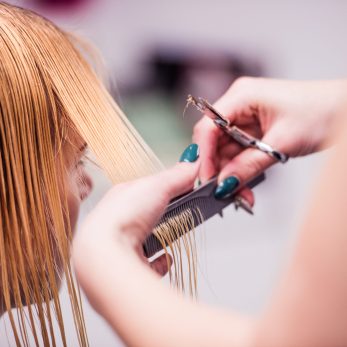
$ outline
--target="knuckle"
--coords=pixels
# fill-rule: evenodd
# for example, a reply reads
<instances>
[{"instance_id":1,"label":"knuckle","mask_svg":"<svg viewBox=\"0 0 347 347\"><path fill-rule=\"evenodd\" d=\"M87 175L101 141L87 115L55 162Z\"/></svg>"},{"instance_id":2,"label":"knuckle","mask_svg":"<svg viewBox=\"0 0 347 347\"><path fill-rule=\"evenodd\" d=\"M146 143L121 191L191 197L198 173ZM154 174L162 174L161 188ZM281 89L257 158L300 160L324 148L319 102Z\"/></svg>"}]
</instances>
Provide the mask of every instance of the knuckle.
<instances>
[{"instance_id":1,"label":"knuckle","mask_svg":"<svg viewBox=\"0 0 347 347\"><path fill-rule=\"evenodd\" d=\"M262 159L255 155L253 155L248 158L246 165L247 166L248 178L251 178L257 174L263 171L263 164ZM258 152L255 153L258 154Z\"/></svg>"}]
</instances>

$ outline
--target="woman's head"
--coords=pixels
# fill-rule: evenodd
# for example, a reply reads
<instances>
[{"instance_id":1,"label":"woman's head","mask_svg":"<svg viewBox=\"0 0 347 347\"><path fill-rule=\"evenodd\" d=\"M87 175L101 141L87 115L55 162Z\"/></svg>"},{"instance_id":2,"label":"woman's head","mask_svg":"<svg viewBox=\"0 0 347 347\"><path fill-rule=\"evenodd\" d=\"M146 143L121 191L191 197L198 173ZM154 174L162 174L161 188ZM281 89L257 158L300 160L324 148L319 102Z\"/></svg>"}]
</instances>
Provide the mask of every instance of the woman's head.
<instances>
[{"instance_id":1,"label":"woman's head","mask_svg":"<svg viewBox=\"0 0 347 347\"><path fill-rule=\"evenodd\" d=\"M4 309L9 311L11 307L18 307L20 318L23 318L20 308L36 302L41 328L41 333L36 332L32 310L29 306L29 319L35 335L41 336L46 344L52 337L50 330L53 311L57 312L58 321L62 327L62 321L58 293L62 275L66 275L81 341L86 341L82 317L78 301L78 292L74 288L69 261L69 246L73 227L75 226L80 201L88 194L91 184L81 164L82 148L86 142L75 126L63 101L64 80L58 75L71 74L71 83L75 83L73 68L63 59L74 59L80 70L81 77L92 73L71 44L68 37L50 23L30 12L1 3L0 8L0 151L0 176L1 226L0 235L1 301ZM51 298L54 302L54 311L49 307ZM79 87L81 96L84 92L77 82L76 90ZM15 333L16 339L19 345L21 337ZM10 312L11 324L14 320ZM24 328L24 318L20 323ZM61 327L62 340L64 334Z\"/></svg>"},{"instance_id":2,"label":"woman's head","mask_svg":"<svg viewBox=\"0 0 347 347\"><path fill-rule=\"evenodd\" d=\"M29 308L29 320L36 342L42 338L46 346L55 338L52 328L52 316L57 315L62 341L66 345L58 292L61 274L65 275L80 343L87 344L78 291L75 287L69 262L69 247L78 212L79 204L88 194L91 188L91 181L84 171L81 159L86 142L114 183L156 171L160 165L156 158L127 121L89 66L75 47L74 39L47 20L29 11L0 2L0 300L3 310L8 311L18 345L26 343L23 307L32 303L37 303L37 311ZM18 334L15 328L15 320L10 310L13 306L17 307L22 334ZM40 320L40 333L35 326L34 311ZM53 310L48 303L52 298L54 306Z\"/></svg>"}]
</instances>

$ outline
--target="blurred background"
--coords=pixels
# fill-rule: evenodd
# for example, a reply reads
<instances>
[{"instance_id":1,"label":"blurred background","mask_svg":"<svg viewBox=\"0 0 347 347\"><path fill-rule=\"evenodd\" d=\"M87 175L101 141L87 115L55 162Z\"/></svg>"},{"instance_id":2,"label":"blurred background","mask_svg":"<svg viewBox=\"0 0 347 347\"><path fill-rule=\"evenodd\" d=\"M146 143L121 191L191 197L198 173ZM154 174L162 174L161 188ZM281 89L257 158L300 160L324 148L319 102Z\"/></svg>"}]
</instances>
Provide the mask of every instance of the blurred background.
<instances>
[{"instance_id":1,"label":"blurred background","mask_svg":"<svg viewBox=\"0 0 347 347\"><path fill-rule=\"evenodd\" d=\"M149 0L23 0L7 2L31 8L49 18L66 30L72 31L91 41L99 50L104 59L112 94L145 139L167 166L175 163L183 150L191 141L192 126L200 116L190 108L183 119L187 94L204 97L213 102L225 91L235 78L244 75L297 79L323 79L347 77L347 47L345 43L347 2L342 0L294 0L288 1L268 0L262 1L240 0L171 1ZM267 181L255 189L256 200L255 215L251 216L242 211L236 212L232 206L225 210L223 220L217 215L196 232L199 243L199 300L228 309L255 314L264 308L290 255L310 191L311 185L326 154L322 153L303 159L290 160L285 166L279 165L268 171ZM121 342L85 301L86 322L91 346L123 346ZM95 192L82 208L81 219L111 185L101 172L91 167L95 182ZM71 346L77 346L67 294L64 289L61 294L66 316L66 330ZM6 316L1 322L0 346L14 345L10 332L8 338L4 332L9 326Z\"/></svg>"}]
</instances>

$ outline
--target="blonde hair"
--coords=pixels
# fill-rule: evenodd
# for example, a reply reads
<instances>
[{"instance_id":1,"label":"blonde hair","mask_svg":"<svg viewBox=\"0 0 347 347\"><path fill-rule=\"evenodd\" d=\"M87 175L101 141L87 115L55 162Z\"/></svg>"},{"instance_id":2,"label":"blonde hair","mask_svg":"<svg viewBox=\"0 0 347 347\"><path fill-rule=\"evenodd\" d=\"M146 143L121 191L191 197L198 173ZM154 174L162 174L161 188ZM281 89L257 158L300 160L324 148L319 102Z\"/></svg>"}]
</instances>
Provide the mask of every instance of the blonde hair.
<instances>
[{"instance_id":1,"label":"blonde hair","mask_svg":"<svg viewBox=\"0 0 347 347\"><path fill-rule=\"evenodd\" d=\"M62 187L65 167L61 148L69 128L75 129L86 141L113 182L119 182L152 173L162 167L159 161L130 124L74 45L70 36L45 19L30 11L0 2L0 217L0 249L1 293L9 316L17 346L29 344L24 306L28 306L28 320L36 345L40 345L42 339L44 345L56 345L57 337L53 327L53 318L57 318L62 344L67 347L61 308L58 295L59 283L57 276L59 263L66 278L76 328L80 345L88 345L79 292L75 284L69 261L69 250L72 234L69 222L66 195ZM17 307L19 329L11 308ZM34 324L38 317L40 325ZM49 304L53 299L53 309Z\"/></svg>"},{"instance_id":2,"label":"blonde hair","mask_svg":"<svg viewBox=\"0 0 347 347\"><path fill-rule=\"evenodd\" d=\"M77 335L80 346L87 346L88 342L79 291L75 284L69 260L69 251L72 235L64 183L65 167L62 149L70 129L82 136L114 184L156 172L163 167L157 158L129 122L76 47L76 39L58 28L49 21L30 11L0 2L0 189L0 293L3 297L5 309L8 313L17 346L30 345L26 325L27 318L36 345L55 346L58 338L67 347L61 307L58 295L60 267L66 278ZM196 286L196 266L195 239L187 235L182 240L184 246L174 245L174 234L183 235L191 228L191 213L187 212L184 216L155 230L157 237L171 248L174 259L175 272L173 276L177 286L184 290L182 271L182 248L189 255L188 262L190 277L189 291L193 293ZM54 317L58 322L60 338L56 336L53 326ZM11 310L12 306L17 308L17 320ZM28 318L24 312L24 306L28 306Z\"/></svg>"}]
</instances>

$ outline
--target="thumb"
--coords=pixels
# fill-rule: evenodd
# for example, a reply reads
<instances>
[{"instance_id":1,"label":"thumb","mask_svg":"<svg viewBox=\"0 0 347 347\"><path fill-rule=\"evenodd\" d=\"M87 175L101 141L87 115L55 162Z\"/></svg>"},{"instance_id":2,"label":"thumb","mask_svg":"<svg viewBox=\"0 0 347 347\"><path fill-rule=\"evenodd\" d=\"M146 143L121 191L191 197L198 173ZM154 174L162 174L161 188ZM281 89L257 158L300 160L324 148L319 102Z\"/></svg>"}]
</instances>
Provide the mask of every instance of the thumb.
<instances>
[{"instance_id":1,"label":"thumb","mask_svg":"<svg viewBox=\"0 0 347 347\"><path fill-rule=\"evenodd\" d=\"M164 171L153 177L157 182L160 182L161 189L167 197L168 201L191 190L197 177L199 169L199 161L193 163L188 163L184 162L182 163L178 163L171 168Z\"/></svg>"},{"instance_id":2,"label":"thumb","mask_svg":"<svg viewBox=\"0 0 347 347\"><path fill-rule=\"evenodd\" d=\"M183 152L177 164L171 168L164 170L157 174L153 175L141 180L142 184L142 190L143 194L149 194L149 198L159 194L160 198L159 199L162 203L166 204L172 199L189 191L194 187L194 183L197 177L200 165L199 154L199 146L196 144L190 144Z\"/></svg>"}]
</instances>

